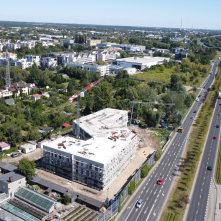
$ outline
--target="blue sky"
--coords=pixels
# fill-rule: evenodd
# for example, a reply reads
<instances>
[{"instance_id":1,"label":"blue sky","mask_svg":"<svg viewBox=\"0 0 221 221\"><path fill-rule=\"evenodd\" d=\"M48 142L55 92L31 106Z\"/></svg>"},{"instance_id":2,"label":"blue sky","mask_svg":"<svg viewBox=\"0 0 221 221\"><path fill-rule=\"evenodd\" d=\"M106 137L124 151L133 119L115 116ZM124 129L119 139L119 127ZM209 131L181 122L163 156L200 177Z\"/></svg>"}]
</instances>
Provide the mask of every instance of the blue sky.
<instances>
[{"instance_id":1,"label":"blue sky","mask_svg":"<svg viewBox=\"0 0 221 221\"><path fill-rule=\"evenodd\" d=\"M221 0L150 0L114 0L110 1L100 0L38 0L34 1L26 0L15 0L5 1L1 0L1 5L0 20L7 21L45 22L64 23L90 24L111 25L139 26L152 27L180 27L181 19L183 20L183 28L194 28L221 29L221 16L220 12L221 6Z\"/></svg>"}]
</instances>

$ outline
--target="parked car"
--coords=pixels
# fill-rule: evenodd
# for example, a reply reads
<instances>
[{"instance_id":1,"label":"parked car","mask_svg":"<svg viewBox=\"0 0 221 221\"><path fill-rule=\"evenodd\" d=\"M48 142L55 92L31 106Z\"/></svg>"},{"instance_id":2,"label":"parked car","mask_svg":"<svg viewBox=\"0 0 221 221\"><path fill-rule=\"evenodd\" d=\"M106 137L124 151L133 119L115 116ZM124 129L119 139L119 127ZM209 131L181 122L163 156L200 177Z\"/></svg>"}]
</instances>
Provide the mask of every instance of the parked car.
<instances>
[{"instance_id":1,"label":"parked car","mask_svg":"<svg viewBox=\"0 0 221 221\"><path fill-rule=\"evenodd\" d=\"M20 152L15 152L11 154L11 157L15 158L16 157L21 156L23 154Z\"/></svg>"}]
</instances>

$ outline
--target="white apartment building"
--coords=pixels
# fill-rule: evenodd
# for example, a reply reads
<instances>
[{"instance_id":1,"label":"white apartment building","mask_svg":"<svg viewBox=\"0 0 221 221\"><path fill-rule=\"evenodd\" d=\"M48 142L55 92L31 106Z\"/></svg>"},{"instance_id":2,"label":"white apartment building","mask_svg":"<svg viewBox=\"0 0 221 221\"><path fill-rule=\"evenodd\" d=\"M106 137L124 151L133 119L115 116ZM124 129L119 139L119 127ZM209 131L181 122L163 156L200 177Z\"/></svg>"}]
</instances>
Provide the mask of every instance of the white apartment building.
<instances>
[{"instance_id":1,"label":"white apartment building","mask_svg":"<svg viewBox=\"0 0 221 221\"><path fill-rule=\"evenodd\" d=\"M76 67L81 69L83 70L87 70L92 72L93 74L100 73L101 76L109 75L110 71L109 73L109 65L94 65L84 64L76 62L70 62L72 63L67 63L68 66Z\"/></svg>"},{"instance_id":2,"label":"white apartment building","mask_svg":"<svg viewBox=\"0 0 221 221\"><path fill-rule=\"evenodd\" d=\"M112 47L121 48L123 50L128 51L132 53L136 52L140 52L140 53L144 51L145 49L146 51L146 46L140 45L132 45L122 44L112 43L106 42L108 43L103 43L97 44L98 48L103 47Z\"/></svg>"},{"instance_id":3,"label":"white apartment building","mask_svg":"<svg viewBox=\"0 0 221 221\"><path fill-rule=\"evenodd\" d=\"M4 45L0 43L0 51L4 51L3 50Z\"/></svg>"},{"instance_id":4,"label":"white apartment building","mask_svg":"<svg viewBox=\"0 0 221 221\"><path fill-rule=\"evenodd\" d=\"M13 53L9 53L4 52L0 53L0 59L3 59L1 58L6 59L7 57L7 53L8 55L8 57L13 60L16 60L17 58L17 54Z\"/></svg>"},{"instance_id":5,"label":"white apartment building","mask_svg":"<svg viewBox=\"0 0 221 221\"><path fill-rule=\"evenodd\" d=\"M120 53L116 51L112 51L104 50L103 51L99 51L97 55L97 60L107 61L108 60L114 60L118 58L119 56L120 58Z\"/></svg>"},{"instance_id":6,"label":"white apartment building","mask_svg":"<svg viewBox=\"0 0 221 221\"><path fill-rule=\"evenodd\" d=\"M25 55L25 60L26 58L28 62L36 63L37 66L41 65L40 64L40 59L41 57L37 55Z\"/></svg>"},{"instance_id":7,"label":"white apartment building","mask_svg":"<svg viewBox=\"0 0 221 221\"><path fill-rule=\"evenodd\" d=\"M40 60L40 63L41 67L45 67L49 68L50 66L55 67L57 66L57 58L46 57L42 57Z\"/></svg>"},{"instance_id":8,"label":"white apartment building","mask_svg":"<svg viewBox=\"0 0 221 221\"><path fill-rule=\"evenodd\" d=\"M105 189L121 172L130 162L131 158L133 158L138 146L138 141L137 134L133 133L127 128L128 116L128 112L125 111L107 108L107 109L102 110L84 117L80 118L80 135L81 139L76 139L75 136L70 136L62 137L48 143L43 144L43 155L42 162L45 169L58 175L66 178L100 190ZM76 119L73 123L73 134L76 134Z\"/></svg>"},{"instance_id":9,"label":"white apartment building","mask_svg":"<svg viewBox=\"0 0 221 221\"><path fill-rule=\"evenodd\" d=\"M17 66L21 68L22 69L31 68L33 66L34 62L28 61L27 59L21 58L23 59L20 59L15 62L11 63L12 66Z\"/></svg>"},{"instance_id":10,"label":"white apartment building","mask_svg":"<svg viewBox=\"0 0 221 221\"><path fill-rule=\"evenodd\" d=\"M117 59L116 61L112 62L117 65L122 66L125 68L135 68L141 70L146 69L144 68L149 68L154 65L159 65L163 64L164 60L170 61L170 58L162 57L131 57L127 58Z\"/></svg>"}]
</instances>

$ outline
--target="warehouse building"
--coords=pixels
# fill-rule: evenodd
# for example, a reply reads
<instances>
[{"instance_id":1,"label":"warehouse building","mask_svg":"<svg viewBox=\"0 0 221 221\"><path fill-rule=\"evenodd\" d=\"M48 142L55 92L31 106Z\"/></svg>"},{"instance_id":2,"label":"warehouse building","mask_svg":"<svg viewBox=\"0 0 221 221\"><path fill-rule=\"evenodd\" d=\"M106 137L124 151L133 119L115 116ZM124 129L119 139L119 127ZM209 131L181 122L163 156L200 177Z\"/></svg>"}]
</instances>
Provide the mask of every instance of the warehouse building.
<instances>
[{"instance_id":1,"label":"warehouse building","mask_svg":"<svg viewBox=\"0 0 221 221\"><path fill-rule=\"evenodd\" d=\"M80 118L80 135L81 139L76 139L76 136L69 136L60 138L44 145L43 146L43 155L42 162L45 169L65 178L78 182L93 188L101 190L106 188L113 180L127 165L136 152L138 144L137 134L135 134L127 128L128 116L128 111L117 110L108 108ZM73 123L73 134L76 135L77 130L76 119Z\"/></svg>"},{"instance_id":2,"label":"warehouse building","mask_svg":"<svg viewBox=\"0 0 221 221\"><path fill-rule=\"evenodd\" d=\"M118 59L113 62L113 64L122 66L126 68L135 68L141 70L146 69L144 68L149 68L154 65L159 65L163 64L164 60L169 61L170 61L170 58L162 57L150 57L144 56L146 57L133 57Z\"/></svg>"}]
</instances>

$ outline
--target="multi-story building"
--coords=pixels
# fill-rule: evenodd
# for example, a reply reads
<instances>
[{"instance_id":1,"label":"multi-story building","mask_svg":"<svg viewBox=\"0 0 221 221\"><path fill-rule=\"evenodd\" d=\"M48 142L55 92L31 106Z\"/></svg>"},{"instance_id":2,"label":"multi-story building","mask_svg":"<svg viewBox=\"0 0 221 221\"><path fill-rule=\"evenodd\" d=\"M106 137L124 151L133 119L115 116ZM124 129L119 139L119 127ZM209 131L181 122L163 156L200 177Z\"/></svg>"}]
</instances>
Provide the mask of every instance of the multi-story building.
<instances>
[{"instance_id":1,"label":"multi-story building","mask_svg":"<svg viewBox=\"0 0 221 221\"><path fill-rule=\"evenodd\" d=\"M124 44L108 43L101 43L96 45L100 48L101 47L112 47L121 48L123 50L128 51L132 53L139 52L144 52L142 51L146 50L146 46L140 45L130 45Z\"/></svg>"},{"instance_id":2,"label":"multi-story building","mask_svg":"<svg viewBox=\"0 0 221 221\"><path fill-rule=\"evenodd\" d=\"M86 45L89 46L98 46L96 45L101 43L101 40L99 39L87 39Z\"/></svg>"},{"instance_id":3,"label":"multi-story building","mask_svg":"<svg viewBox=\"0 0 221 221\"><path fill-rule=\"evenodd\" d=\"M93 74L100 73L101 76L109 75L110 71L109 73L109 65L93 65L85 64L77 62L70 62L72 63L67 63L68 66L76 67L81 69L83 70L87 70L92 72Z\"/></svg>"},{"instance_id":4,"label":"multi-story building","mask_svg":"<svg viewBox=\"0 0 221 221\"><path fill-rule=\"evenodd\" d=\"M57 66L57 58L47 57L43 57L40 59L40 63L41 67L45 67L49 68L50 66L55 67Z\"/></svg>"},{"instance_id":5,"label":"multi-story building","mask_svg":"<svg viewBox=\"0 0 221 221\"><path fill-rule=\"evenodd\" d=\"M187 57L188 55L187 50L183 48L173 48L172 51L175 52L175 60L182 60L182 59Z\"/></svg>"},{"instance_id":6,"label":"multi-story building","mask_svg":"<svg viewBox=\"0 0 221 221\"><path fill-rule=\"evenodd\" d=\"M41 65L40 64L40 59L41 57L37 55L25 55L25 60L26 58L28 62L36 63L37 66Z\"/></svg>"},{"instance_id":7,"label":"multi-story building","mask_svg":"<svg viewBox=\"0 0 221 221\"><path fill-rule=\"evenodd\" d=\"M127 128L128 112L126 111L111 109L107 108L107 109L102 110L84 117L80 118L80 135L81 139L78 139L74 136L66 136L50 142L43 145L43 151L42 164L45 169L58 175L83 184L96 189L105 189L123 169L127 166L137 150L138 142L137 134L135 134ZM77 130L76 119L73 123L73 134L76 135Z\"/></svg>"},{"instance_id":8,"label":"multi-story building","mask_svg":"<svg viewBox=\"0 0 221 221\"><path fill-rule=\"evenodd\" d=\"M73 39L60 39L60 45L64 46L62 45L65 43L70 43L68 44L73 45L75 40Z\"/></svg>"},{"instance_id":9,"label":"multi-story building","mask_svg":"<svg viewBox=\"0 0 221 221\"><path fill-rule=\"evenodd\" d=\"M97 56L97 60L107 61L110 60L114 60L118 58L119 56L120 58L120 53L116 51L112 50L99 50Z\"/></svg>"}]
</instances>

